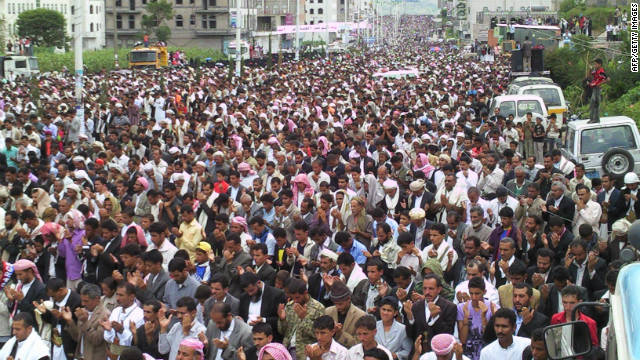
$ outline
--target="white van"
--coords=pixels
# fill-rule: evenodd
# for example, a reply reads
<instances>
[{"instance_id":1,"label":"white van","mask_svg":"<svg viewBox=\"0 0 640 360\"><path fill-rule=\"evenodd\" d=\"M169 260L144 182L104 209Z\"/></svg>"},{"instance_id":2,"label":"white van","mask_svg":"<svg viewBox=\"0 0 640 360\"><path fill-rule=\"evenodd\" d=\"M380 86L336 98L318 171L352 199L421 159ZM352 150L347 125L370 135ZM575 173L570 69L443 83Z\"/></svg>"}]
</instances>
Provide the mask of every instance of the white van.
<instances>
[{"instance_id":1,"label":"white van","mask_svg":"<svg viewBox=\"0 0 640 360\"><path fill-rule=\"evenodd\" d=\"M566 113L568 109L568 105L565 100L561 87L555 84L538 84L534 85L528 85L519 87L517 94L522 95L536 95L542 98L547 109L548 114L550 115L555 113L559 124L562 124L566 118Z\"/></svg>"},{"instance_id":2,"label":"white van","mask_svg":"<svg viewBox=\"0 0 640 360\"><path fill-rule=\"evenodd\" d=\"M495 107L499 107L501 115L507 119L511 113L514 117L514 125L525 121L527 112L531 112L534 120L537 117L543 117L543 124L547 125L547 109L543 100L540 96L534 95L504 95L502 96L498 96L493 99L489 113L492 117Z\"/></svg>"}]
</instances>

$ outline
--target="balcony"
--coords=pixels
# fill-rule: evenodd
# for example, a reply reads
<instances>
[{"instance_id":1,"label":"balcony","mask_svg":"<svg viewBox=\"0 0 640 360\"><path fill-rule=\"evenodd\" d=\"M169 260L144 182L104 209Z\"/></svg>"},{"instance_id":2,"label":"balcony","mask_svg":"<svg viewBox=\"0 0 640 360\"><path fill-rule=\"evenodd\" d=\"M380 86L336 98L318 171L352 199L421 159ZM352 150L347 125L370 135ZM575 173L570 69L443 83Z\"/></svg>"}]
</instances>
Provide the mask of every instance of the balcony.
<instances>
[{"instance_id":1,"label":"balcony","mask_svg":"<svg viewBox=\"0 0 640 360\"><path fill-rule=\"evenodd\" d=\"M137 36L141 31L142 30L130 29L118 29L118 36ZM112 28L110 29L105 30L105 35L108 37L113 37L114 33L114 31Z\"/></svg>"},{"instance_id":2,"label":"balcony","mask_svg":"<svg viewBox=\"0 0 640 360\"><path fill-rule=\"evenodd\" d=\"M196 36L227 36L235 34L236 33L232 30L234 29L226 28L218 28L214 29L198 29L194 31Z\"/></svg>"},{"instance_id":3,"label":"balcony","mask_svg":"<svg viewBox=\"0 0 640 360\"><path fill-rule=\"evenodd\" d=\"M142 7L138 7L134 10L133 10L128 7L123 7L117 7L116 9L118 14L140 14L144 10ZM113 7L109 7L105 10L107 14L112 14L114 13L114 9Z\"/></svg>"},{"instance_id":4,"label":"balcony","mask_svg":"<svg viewBox=\"0 0 640 360\"><path fill-rule=\"evenodd\" d=\"M199 14L220 13L227 13L229 12L229 8L225 6L209 6L206 8L200 8L196 10L196 13Z\"/></svg>"}]
</instances>

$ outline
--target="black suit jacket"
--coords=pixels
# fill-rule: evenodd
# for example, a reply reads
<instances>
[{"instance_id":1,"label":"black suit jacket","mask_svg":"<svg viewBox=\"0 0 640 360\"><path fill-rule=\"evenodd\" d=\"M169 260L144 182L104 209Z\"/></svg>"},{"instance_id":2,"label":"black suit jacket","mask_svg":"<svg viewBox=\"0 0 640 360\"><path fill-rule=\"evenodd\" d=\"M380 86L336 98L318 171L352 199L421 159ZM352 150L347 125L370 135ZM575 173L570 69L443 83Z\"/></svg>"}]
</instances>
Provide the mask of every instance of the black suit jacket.
<instances>
[{"instance_id":1,"label":"black suit jacket","mask_svg":"<svg viewBox=\"0 0 640 360\"><path fill-rule=\"evenodd\" d=\"M286 297L283 291L277 288L265 284L262 297L260 316L270 324L275 334L277 331L278 316L277 311L280 304L286 304ZM240 297L240 307L239 312L244 321L248 323L248 316L250 301L249 295L245 292L243 292ZM282 337L277 337L278 339L282 339ZM274 336L274 341L276 337Z\"/></svg>"},{"instance_id":2,"label":"black suit jacket","mask_svg":"<svg viewBox=\"0 0 640 360\"><path fill-rule=\"evenodd\" d=\"M232 200L239 202L240 202L240 198L242 195L243 190L246 190L246 188L240 184L239 183L237 194L236 192L236 197L233 199ZM231 186L230 186L226 193L231 197Z\"/></svg>"},{"instance_id":3,"label":"black suit jacket","mask_svg":"<svg viewBox=\"0 0 640 360\"><path fill-rule=\"evenodd\" d=\"M265 263L260 270L256 274L259 280L260 280L271 286L274 286L275 279L277 271L270 265L271 264Z\"/></svg>"},{"instance_id":4,"label":"black suit jacket","mask_svg":"<svg viewBox=\"0 0 640 360\"><path fill-rule=\"evenodd\" d=\"M64 352L69 360L73 358L77 347L77 343L73 337L68 331L68 324L62 319L56 319L50 310L42 316L43 321L49 323L54 328L60 324L62 329L61 334ZM69 308L73 315L73 320L77 321L75 314L75 309L81 306L81 300L80 296L77 292L70 290L71 292L68 298L65 306ZM53 348L53 342L51 345L51 351ZM54 303L54 309L55 307L55 301Z\"/></svg>"},{"instance_id":5,"label":"black suit jacket","mask_svg":"<svg viewBox=\"0 0 640 360\"><path fill-rule=\"evenodd\" d=\"M41 281L36 278L31 286L22 300L18 302L17 307L17 312L26 312L30 314L35 320L33 301L38 301L43 300L47 298L46 293L46 287ZM15 307L15 302L10 302L7 304L10 314L13 310L14 305Z\"/></svg>"},{"instance_id":6,"label":"black suit jacket","mask_svg":"<svg viewBox=\"0 0 640 360\"><path fill-rule=\"evenodd\" d=\"M530 338L533 331L538 328L542 328L550 324L550 318L538 311L534 311L532 320L527 324L522 323L518 332L517 335L518 336Z\"/></svg>"},{"instance_id":7,"label":"black suit jacket","mask_svg":"<svg viewBox=\"0 0 640 360\"><path fill-rule=\"evenodd\" d=\"M102 253L95 257L90 260L97 264L97 270L96 277L98 282L100 282L111 275L113 271L119 269L119 263L121 262L115 263L111 257L112 253L117 259L119 257L122 239L119 234L111 243L105 242L105 247Z\"/></svg>"},{"instance_id":8,"label":"black suit jacket","mask_svg":"<svg viewBox=\"0 0 640 360\"><path fill-rule=\"evenodd\" d=\"M598 258L595 268L593 277L589 276L588 264L586 268L585 268L581 283L577 285L584 287L590 295L599 290L605 289L606 287L604 278L607 271L607 264L604 259ZM570 275L572 283L576 283L576 279L577 275L578 267L573 261L568 268ZM590 298L584 298L584 301L588 301ZM585 259L585 263L589 260Z\"/></svg>"},{"instance_id":9,"label":"black suit jacket","mask_svg":"<svg viewBox=\"0 0 640 360\"><path fill-rule=\"evenodd\" d=\"M547 299L540 299L540 303L537 310L542 313L550 319L553 315L557 313L560 305L562 305L559 301L559 291L555 284L551 283L553 284L549 284L550 288L549 294ZM588 299L587 291L584 287L578 286L582 294L582 299Z\"/></svg>"},{"instance_id":10,"label":"black suit jacket","mask_svg":"<svg viewBox=\"0 0 640 360\"><path fill-rule=\"evenodd\" d=\"M549 209L550 206L554 206L555 200L551 198L546 202L547 212L543 212L543 219L548 222L551 215L552 214L559 216L565 220L565 223L568 228L571 228L575 210L575 203L568 196L564 196L560 203L558 207L558 212L554 214Z\"/></svg>"},{"instance_id":11,"label":"black suit jacket","mask_svg":"<svg viewBox=\"0 0 640 360\"><path fill-rule=\"evenodd\" d=\"M322 275L319 271L309 277L308 284L308 291L310 296L316 300L322 303L325 307L329 307L334 305L329 297L324 298L327 293L327 289L325 285L321 287L322 283ZM329 274L333 276L338 276L339 274L336 270L332 270Z\"/></svg>"},{"instance_id":12,"label":"black suit jacket","mask_svg":"<svg viewBox=\"0 0 640 360\"><path fill-rule=\"evenodd\" d=\"M405 317L405 324L409 337L414 339L423 334L423 352L431 351L430 343L433 336L444 333L453 334L457 315L457 309L456 305L440 296L436 302L440 309L440 313L437 321L431 326L428 325L430 314L426 314L425 304L425 300L421 300L413 305L412 310L414 320L412 325Z\"/></svg>"},{"instance_id":13,"label":"black suit jacket","mask_svg":"<svg viewBox=\"0 0 640 360\"><path fill-rule=\"evenodd\" d=\"M618 188L614 188L609 199L609 204L606 210L607 214L607 219L608 229L610 230L613 223L625 215L625 209L629 206L625 203L623 193ZM597 195L597 201L601 206L605 199L605 191L603 191Z\"/></svg>"},{"instance_id":14,"label":"black suit jacket","mask_svg":"<svg viewBox=\"0 0 640 360\"><path fill-rule=\"evenodd\" d=\"M417 233L417 228L412 222L409 227L409 232L414 240L414 241L417 248L418 246L421 251L427 246L432 243L431 242L429 236L429 230L433 224L434 223L430 220L425 219L426 223L424 232L423 232L421 244L418 245L417 237L416 239Z\"/></svg>"},{"instance_id":15,"label":"black suit jacket","mask_svg":"<svg viewBox=\"0 0 640 360\"><path fill-rule=\"evenodd\" d=\"M549 249L551 249L555 254L553 261L555 265L560 265L564 264L564 258L566 254L568 248L570 244L574 239L574 236L572 232L570 227L566 227L565 231L559 241L558 246L554 246L551 240L551 236L550 232L547 232L547 236Z\"/></svg>"},{"instance_id":16,"label":"black suit jacket","mask_svg":"<svg viewBox=\"0 0 640 360\"><path fill-rule=\"evenodd\" d=\"M420 208L424 209L426 204L428 203L429 205L433 204L433 203L435 196L434 194L428 191L424 191L420 204ZM408 210L415 208L416 196L411 194L409 204L409 208Z\"/></svg>"},{"instance_id":17,"label":"black suit jacket","mask_svg":"<svg viewBox=\"0 0 640 360\"><path fill-rule=\"evenodd\" d=\"M499 261L495 261L494 265L495 269L495 285L496 289L503 285L505 285L507 281L507 277L502 275L502 272L499 266ZM513 263L511 264L513 265L517 263L519 263L526 268L526 266L523 261L517 258L515 258Z\"/></svg>"}]
</instances>

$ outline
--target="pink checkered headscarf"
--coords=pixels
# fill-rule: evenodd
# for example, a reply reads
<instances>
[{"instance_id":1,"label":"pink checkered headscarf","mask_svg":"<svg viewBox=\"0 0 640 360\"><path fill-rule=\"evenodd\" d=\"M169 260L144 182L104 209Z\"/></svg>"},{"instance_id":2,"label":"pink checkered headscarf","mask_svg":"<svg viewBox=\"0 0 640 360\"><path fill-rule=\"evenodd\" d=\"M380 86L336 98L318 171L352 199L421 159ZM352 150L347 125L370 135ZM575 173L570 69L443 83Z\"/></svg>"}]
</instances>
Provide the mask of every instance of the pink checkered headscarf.
<instances>
[{"instance_id":1,"label":"pink checkered headscarf","mask_svg":"<svg viewBox=\"0 0 640 360\"><path fill-rule=\"evenodd\" d=\"M276 360L292 360L292 357L288 351L285 346L279 343L269 343L262 348L259 353L258 360L262 360L265 352L272 356Z\"/></svg>"},{"instance_id":2,"label":"pink checkered headscarf","mask_svg":"<svg viewBox=\"0 0 640 360\"><path fill-rule=\"evenodd\" d=\"M194 349L199 355L200 353L200 360L204 360L204 346L202 342L197 339L191 338L185 338L180 344L180 346L185 346Z\"/></svg>"}]
</instances>

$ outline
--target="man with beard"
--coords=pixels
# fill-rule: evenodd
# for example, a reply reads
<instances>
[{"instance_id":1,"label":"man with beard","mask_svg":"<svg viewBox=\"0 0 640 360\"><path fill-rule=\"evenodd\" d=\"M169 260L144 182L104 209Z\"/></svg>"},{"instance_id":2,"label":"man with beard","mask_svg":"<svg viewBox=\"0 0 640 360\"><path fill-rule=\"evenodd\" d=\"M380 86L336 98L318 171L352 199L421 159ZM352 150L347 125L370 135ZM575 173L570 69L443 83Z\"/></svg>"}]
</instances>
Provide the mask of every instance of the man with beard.
<instances>
[{"instance_id":1,"label":"man with beard","mask_svg":"<svg viewBox=\"0 0 640 360\"><path fill-rule=\"evenodd\" d=\"M551 271L552 263L555 255L551 249L545 248L540 248L536 253L536 264L531 266L527 270L527 277L528 283L537 289L544 284L552 282L552 279L550 275Z\"/></svg>"},{"instance_id":2,"label":"man with beard","mask_svg":"<svg viewBox=\"0 0 640 360\"><path fill-rule=\"evenodd\" d=\"M440 296L442 288L442 280L437 276L433 274L427 274L423 280L423 288L424 300L420 300L414 304L411 300L406 300L403 307L406 314L405 321L407 328L407 334L414 339L422 333L427 352L430 350L430 346L431 338L437 334L446 333L453 334L456 319L457 307L451 302Z\"/></svg>"},{"instance_id":3,"label":"man with beard","mask_svg":"<svg viewBox=\"0 0 640 360\"><path fill-rule=\"evenodd\" d=\"M335 337L337 341L346 347L351 347L357 344L358 340L354 335L356 332L356 323L358 319L366 315L364 311L352 304L351 298L352 294L348 287L341 281L326 277L326 283L331 283L331 287L330 298L334 305L325 309L325 314L331 316L336 324L336 330Z\"/></svg>"},{"instance_id":4,"label":"man with beard","mask_svg":"<svg viewBox=\"0 0 640 360\"><path fill-rule=\"evenodd\" d=\"M522 256L519 256L528 264L535 262L535 257L539 250L543 248L543 244L541 238L541 227L543 224L541 217L533 215L527 217L525 222L524 227L520 228L522 235L522 242L521 249Z\"/></svg>"},{"instance_id":5,"label":"man with beard","mask_svg":"<svg viewBox=\"0 0 640 360\"><path fill-rule=\"evenodd\" d=\"M519 199L519 203L515 209L515 218L517 222L517 226L522 229L527 217L532 216L543 216L542 210L542 206L545 205L545 201L539 196L539 185L536 183L528 183L526 197L522 195Z\"/></svg>"},{"instance_id":6,"label":"man with beard","mask_svg":"<svg viewBox=\"0 0 640 360\"><path fill-rule=\"evenodd\" d=\"M283 345L288 348L290 352L295 352L297 360L305 358L305 346L315 343L315 336L312 326L314 320L324 315L325 308L321 303L316 300L311 298L308 293L306 284L302 279L292 278L286 287L293 300L286 304L280 303L277 308L278 310L278 332L284 335Z\"/></svg>"},{"instance_id":7,"label":"man with beard","mask_svg":"<svg viewBox=\"0 0 640 360\"><path fill-rule=\"evenodd\" d=\"M516 315L516 328L515 333L519 336L529 338L534 330L538 328L543 328L549 324L549 318L542 313L534 309L531 304L531 299L533 295L533 290L530 285L522 282L513 285L513 299L514 311Z\"/></svg>"},{"instance_id":8,"label":"man with beard","mask_svg":"<svg viewBox=\"0 0 640 360\"><path fill-rule=\"evenodd\" d=\"M245 322L252 326L258 323L265 322L271 325L272 329L276 329L278 317L277 310L279 304L283 304L287 301L284 292L263 282L258 279L257 275L251 272L246 272L239 277L240 286L244 291L239 299L240 301L239 314Z\"/></svg>"},{"instance_id":9,"label":"man with beard","mask_svg":"<svg viewBox=\"0 0 640 360\"><path fill-rule=\"evenodd\" d=\"M554 166L553 159L551 154L545 154L543 160L543 168L538 170L534 182L539 184L540 188L541 196L546 199L548 193L552 190L552 175L557 173L561 174L563 173Z\"/></svg>"},{"instance_id":10,"label":"man with beard","mask_svg":"<svg viewBox=\"0 0 640 360\"><path fill-rule=\"evenodd\" d=\"M506 360L521 359L523 350L530 344L530 340L526 338L514 335L516 331L516 315L512 309L501 308L497 310L494 316L494 329L497 339L483 348L480 355L480 360L485 360L502 359Z\"/></svg>"},{"instance_id":11,"label":"man with beard","mask_svg":"<svg viewBox=\"0 0 640 360\"><path fill-rule=\"evenodd\" d=\"M503 181L504 173L502 169L497 166L498 159L497 155L493 154L489 154L486 158L486 164L483 168L480 176L478 182L478 188L482 189L482 193L486 198L491 199L495 197L496 191Z\"/></svg>"},{"instance_id":12,"label":"man with beard","mask_svg":"<svg viewBox=\"0 0 640 360\"><path fill-rule=\"evenodd\" d=\"M228 360L236 358L236 353L239 348L248 349L252 347L253 343L253 339L250 326L241 319L233 317L229 304L223 303L214 304L210 313L211 320L206 331L206 338L211 340L209 345L208 360L224 359Z\"/></svg>"}]
</instances>

